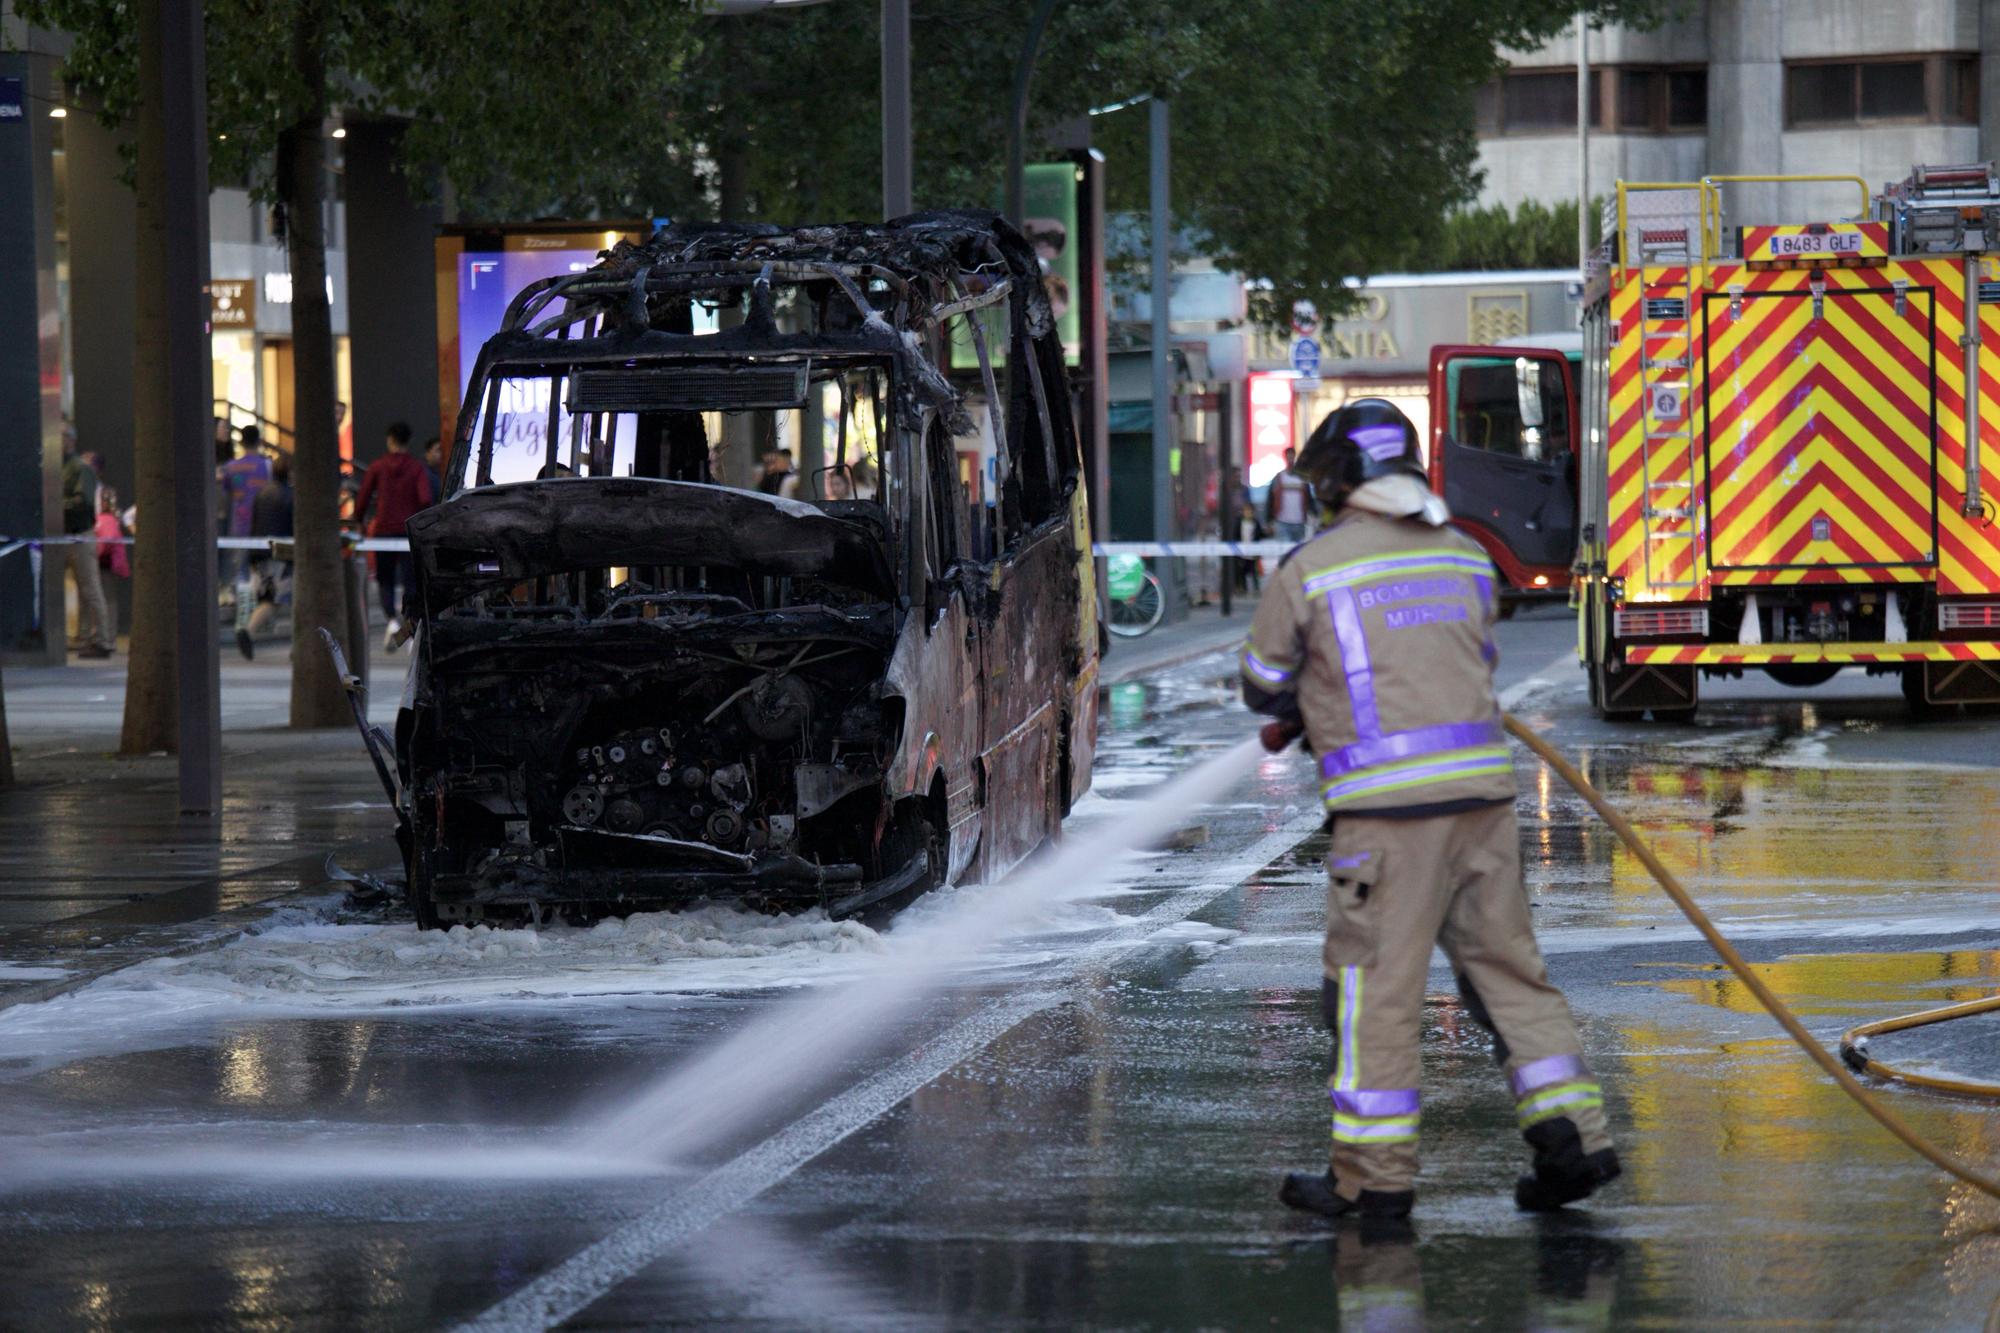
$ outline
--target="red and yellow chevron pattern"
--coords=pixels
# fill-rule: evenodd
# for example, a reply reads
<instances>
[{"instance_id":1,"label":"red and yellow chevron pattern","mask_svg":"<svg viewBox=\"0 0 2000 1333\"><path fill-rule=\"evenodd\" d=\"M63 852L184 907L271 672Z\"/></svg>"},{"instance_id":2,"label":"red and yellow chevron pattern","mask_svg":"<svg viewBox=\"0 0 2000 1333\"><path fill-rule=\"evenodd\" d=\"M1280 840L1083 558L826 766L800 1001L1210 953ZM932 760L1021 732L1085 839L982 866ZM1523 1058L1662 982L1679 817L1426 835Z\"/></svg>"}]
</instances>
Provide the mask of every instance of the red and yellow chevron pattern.
<instances>
[{"instance_id":1,"label":"red and yellow chevron pattern","mask_svg":"<svg viewBox=\"0 0 2000 1333\"><path fill-rule=\"evenodd\" d=\"M1903 292L1902 313L1881 268L1824 272L1754 271L1733 265L1714 268L1703 302L1704 429L1711 538L1708 563L1718 573L1801 574L1865 569L1864 581L1919 580L1936 557L1931 429L1934 395L1931 363L1933 289L1914 287Z\"/></svg>"},{"instance_id":2,"label":"red and yellow chevron pattern","mask_svg":"<svg viewBox=\"0 0 2000 1333\"><path fill-rule=\"evenodd\" d=\"M1943 594L2000 593L2000 522L1962 516L1964 484L1961 270L1955 258L1827 269L1752 269L1734 262L1690 269L1659 266L1615 272L1608 302L1612 321L1605 562L1629 602L1706 601L1715 587L1784 584L1870 584L1935 581ZM1983 467L2000 509L2000 306L1981 306ZM1658 382L1684 357L1685 401L1658 392ZM1673 311L1661 298L1687 296L1686 319L1647 318ZM1674 434L1683 422L1659 413L1675 407L1692 414L1691 433ZM1841 660L1914 661L1900 643L1892 656Z\"/></svg>"},{"instance_id":3,"label":"red and yellow chevron pattern","mask_svg":"<svg viewBox=\"0 0 2000 1333\"><path fill-rule=\"evenodd\" d=\"M2000 660L2000 643L1992 642L1933 642L1816 644L1810 643L1679 645L1675 644L1627 645L1624 660L1634 665L1744 665L1838 663L1847 664Z\"/></svg>"}]
</instances>

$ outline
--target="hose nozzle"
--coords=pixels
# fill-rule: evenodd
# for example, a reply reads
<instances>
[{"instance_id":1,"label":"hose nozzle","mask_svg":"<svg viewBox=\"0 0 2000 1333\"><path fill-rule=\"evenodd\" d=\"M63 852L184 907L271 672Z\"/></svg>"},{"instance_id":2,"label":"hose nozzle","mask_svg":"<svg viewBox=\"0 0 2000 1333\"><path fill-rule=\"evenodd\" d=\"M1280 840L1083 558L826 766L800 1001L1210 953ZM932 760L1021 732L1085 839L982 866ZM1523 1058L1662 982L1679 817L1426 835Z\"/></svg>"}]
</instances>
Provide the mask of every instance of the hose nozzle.
<instances>
[{"instance_id":1,"label":"hose nozzle","mask_svg":"<svg viewBox=\"0 0 2000 1333\"><path fill-rule=\"evenodd\" d=\"M1269 753L1281 753L1303 734L1304 728L1302 721L1280 719L1266 723L1260 730L1259 735L1262 745Z\"/></svg>"}]
</instances>

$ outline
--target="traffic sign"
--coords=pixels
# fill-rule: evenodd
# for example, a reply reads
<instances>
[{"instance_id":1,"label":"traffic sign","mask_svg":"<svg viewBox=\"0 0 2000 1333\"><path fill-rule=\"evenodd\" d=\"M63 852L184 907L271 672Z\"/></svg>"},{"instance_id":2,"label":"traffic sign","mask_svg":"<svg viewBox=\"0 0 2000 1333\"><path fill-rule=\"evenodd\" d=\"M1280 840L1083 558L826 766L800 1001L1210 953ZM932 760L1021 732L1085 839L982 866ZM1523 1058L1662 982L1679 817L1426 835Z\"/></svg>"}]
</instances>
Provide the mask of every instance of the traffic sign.
<instances>
[{"instance_id":1,"label":"traffic sign","mask_svg":"<svg viewBox=\"0 0 2000 1333\"><path fill-rule=\"evenodd\" d=\"M1291 380L1291 386L1295 396L1305 396L1319 391L1323 386L1323 381L1315 376L1299 376Z\"/></svg>"},{"instance_id":2,"label":"traffic sign","mask_svg":"<svg viewBox=\"0 0 2000 1333\"><path fill-rule=\"evenodd\" d=\"M1310 339L1318 332L1320 325L1320 318L1315 306L1310 300L1300 299L1293 303L1291 325L1296 335Z\"/></svg>"},{"instance_id":3,"label":"traffic sign","mask_svg":"<svg viewBox=\"0 0 2000 1333\"><path fill-rule=\"evenodd\" d=\"M1293 368L1300 376L1311 377L1316 376L1321 360L1321 349L1317 341L1308 337L1301 337L1292 344L1290 360Z\"/></svg>"}]
</instances>

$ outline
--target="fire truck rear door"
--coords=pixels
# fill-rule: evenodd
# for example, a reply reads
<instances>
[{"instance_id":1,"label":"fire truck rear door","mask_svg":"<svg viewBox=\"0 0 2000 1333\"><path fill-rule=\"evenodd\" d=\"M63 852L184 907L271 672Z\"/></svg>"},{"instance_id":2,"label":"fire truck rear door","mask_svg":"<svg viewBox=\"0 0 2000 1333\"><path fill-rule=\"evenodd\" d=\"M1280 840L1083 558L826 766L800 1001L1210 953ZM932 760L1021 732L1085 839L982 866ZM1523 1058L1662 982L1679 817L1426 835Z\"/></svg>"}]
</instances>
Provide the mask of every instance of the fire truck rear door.
<instances>
[{"instance_id":1,"label":"fire truck rear door","mask_svg":"<svg viewBox=\"0 0 2000 1333\"><path fill-rule=\"evenodd\" d=\"M1834 274L1816 297L1803 271L1784 289L1706 294L1701 347L1710 568L1716 572L1921 567L1936 563L1935 447L1936 375L1931 349L1935 293L1930 287L1840 287L1842 281L1877 281Z\"/></svg>"}]
</instances>

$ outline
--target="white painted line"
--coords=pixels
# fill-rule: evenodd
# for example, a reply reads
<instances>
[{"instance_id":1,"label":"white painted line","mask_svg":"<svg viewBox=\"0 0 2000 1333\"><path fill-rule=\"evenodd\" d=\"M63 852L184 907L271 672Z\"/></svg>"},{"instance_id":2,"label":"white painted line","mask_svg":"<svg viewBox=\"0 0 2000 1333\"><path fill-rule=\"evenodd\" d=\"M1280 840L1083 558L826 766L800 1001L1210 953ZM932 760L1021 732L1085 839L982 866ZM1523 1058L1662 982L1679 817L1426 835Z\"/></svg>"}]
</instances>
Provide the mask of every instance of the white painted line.
<instances>
[{"instance_id":1,"label":"white painted line","mask_svg":"<svg viewBox=\"0 0 2000 1333\"><path fill-rule=\"evenodd\" d=\"M894 1108L911 1095L1005 1035L1028 1017L1067 1000L1066 990L1037 988L992 1001L922 1046L718 1168L648 1212L562 1262L460 1328L492 1333L550 1329L577 1315L689 1237L787 1179L803 1166ZM1323 814L1315 810L1289 821L1221 864L1201 867L1201 884L1184 888L1117 928L1130 942L1110 953L1095 950L1078 960L1068 980L1085 970L1098 974L1151 947L1147 938L1160 928L1184 920L1296 848L1323 825ZM1561 682L1555 673L1573 659L1567 653L1499 695L1504 708L1535 691Z\"/></svg>"},{"instance_id":2,"label":"white painted line","mask_svg":"<svg viewBox=\"0 0 2000 1333\"><path fill-rule=\"evenodd\" d=\"M460 1328L492 1333L550 1329L577 1315L690 1236L777 1185L807 1163L888 1112L918 1090L993 1043L1030 1016L1067 1000L1068 990L1037 988L992 1001L927 1043L809 1113L507 1297ZM1291 820L1220 865L1202 867L1202 884L1183 889L1117 928L1130 942L1110 953L1091 951L1069 970L1072 983L1083 970L1099 974L1149 947L1146 936L1199 910L1290 851L1322 826L1317 811Z\"/></svg>"}]
</instances>

